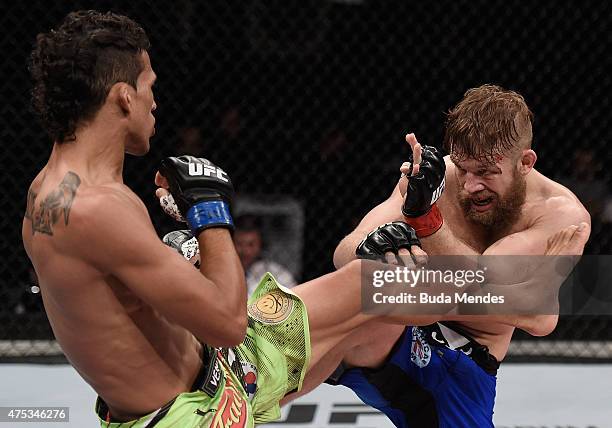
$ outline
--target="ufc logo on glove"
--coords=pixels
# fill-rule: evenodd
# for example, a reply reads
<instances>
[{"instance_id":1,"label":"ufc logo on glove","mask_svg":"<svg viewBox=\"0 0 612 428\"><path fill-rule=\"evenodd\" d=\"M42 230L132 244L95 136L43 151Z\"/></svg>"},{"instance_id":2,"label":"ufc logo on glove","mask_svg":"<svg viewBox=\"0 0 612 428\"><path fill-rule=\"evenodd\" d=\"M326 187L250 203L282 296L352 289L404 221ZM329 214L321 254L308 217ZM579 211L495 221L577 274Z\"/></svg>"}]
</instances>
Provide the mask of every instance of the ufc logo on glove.
<instances>
[{"instance_id":1,"label":"ufc logo on glove","mask_svg":"<svg viewBox=\"0 0 612 428\"><path fill-rule=\"evenodd\" d=\"M225 182L229 181L225 172L217 167L210 165L205 165L201 163L194 163L190 162L188 165L188 174L191 176L206 176L208 177L215 176L219 179Z\"/></svg>"}]
</instances>

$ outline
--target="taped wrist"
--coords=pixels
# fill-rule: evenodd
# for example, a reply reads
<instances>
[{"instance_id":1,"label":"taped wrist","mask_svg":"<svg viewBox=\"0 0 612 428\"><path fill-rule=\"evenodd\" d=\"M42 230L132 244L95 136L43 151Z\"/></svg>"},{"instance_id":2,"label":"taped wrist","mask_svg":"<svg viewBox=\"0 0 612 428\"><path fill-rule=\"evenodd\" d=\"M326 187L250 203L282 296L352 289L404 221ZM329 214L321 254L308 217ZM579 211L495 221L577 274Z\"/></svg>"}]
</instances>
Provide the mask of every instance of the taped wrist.
<instances>
[{"instance_id":1,"label":"taped wrist","mask_svg":"<svg viewBox=\"0 0 612 428\"><path fill-rule=\"evenodd\" d=\"M190 207L187 213L187 222L193 234L197 237L200 232L208 228L217 227L222 227L230 229L232 232L234 229L234 223L231 214L229 204L221 200L213 200L199 202Z\"/></svg>"},{"instance_id":2,"label":"taped wrist","mask_svg":"<svg viewBox=\"0 0 612 428\"><path fill-rule=\"evenodd\" d=\"M405 222L412 226L416 232L417 236L420 238L426 237L432 235L440 229L443 223L443 218L442 214L435 203L434 203L426 214L416 217L408 217L404 215Z\"/></svg>"}]
</instances>

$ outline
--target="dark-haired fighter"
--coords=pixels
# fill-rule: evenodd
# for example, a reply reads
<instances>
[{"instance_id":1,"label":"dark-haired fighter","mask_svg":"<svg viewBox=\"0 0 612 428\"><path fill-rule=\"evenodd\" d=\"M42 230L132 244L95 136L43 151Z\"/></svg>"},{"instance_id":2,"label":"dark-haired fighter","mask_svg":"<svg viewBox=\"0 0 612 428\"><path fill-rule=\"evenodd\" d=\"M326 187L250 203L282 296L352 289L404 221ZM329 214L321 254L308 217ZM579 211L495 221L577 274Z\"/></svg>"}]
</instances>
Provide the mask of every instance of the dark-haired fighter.
<instances>
[{"instance_id":1,"label":"dark-haired fighter","mask_svg":"<svg viewBox=\"0 0 612 428\"><path fill-rule=\"evenodd\" d=\"M219 168L213 176L197 176L183 183L182 194L188 199L189 211L197 217L190 222L206 257L199 272L184 263L183 259L160 242L143 203L122 181L124 154L144 155L149 149L149 141L154 132L156 103L151 89L156 78L147 51L150 43L142 27L125 16L91 11L72 12L55 31L39 35L31 59L31 71L34 82L33 104L54 145L49 160L30 185L22 231L24 246L39 277L44 305L55 335L69 361L100 396L96 409L104 426L120 426L119 421L138 420L133 426L151 426L166 415L166 426L195 426L205 418L194 414L199 394L216 404L238 387L240 380L227 369L224 388L215 399L196 390L204 382L198 378L204 359L216 358L216 354L204 352L203 342L216 346L231 346L242 342L247 326L244 274L230 236L232 184ZM179 164L167 165L177 175L189 173ZM223 215L207 216L205 211L211 207ZM238 416L247 422L246 412Z\"/></svg>"}]
</instances>

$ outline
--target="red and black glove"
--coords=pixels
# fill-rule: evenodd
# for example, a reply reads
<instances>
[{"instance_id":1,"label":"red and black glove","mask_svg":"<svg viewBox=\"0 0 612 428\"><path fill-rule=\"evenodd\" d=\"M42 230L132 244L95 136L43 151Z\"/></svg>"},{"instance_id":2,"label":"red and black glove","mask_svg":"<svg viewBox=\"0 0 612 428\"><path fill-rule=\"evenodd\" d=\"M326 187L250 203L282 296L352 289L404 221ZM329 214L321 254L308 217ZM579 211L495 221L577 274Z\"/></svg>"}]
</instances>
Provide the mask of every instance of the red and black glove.
<instances>
[{"instance_id":1,"label":"red and black glove","mask_svg":"<svg viewBox=\"0 0 612 428\"><path fill-rule=\"evenodd\" d=\"M418 236L422 238L430 235L436 232L443 224L443 219L441 214L435 203L442 194L445 184L445 162L442 153L432 146L422 146L422 158L418 173L412 176L408 173L408 183L407 190L402 207L402 212L405 217L405 221L415 229ZM414 159L408 159L412 163Z\"/></svg>"}]
</instances>

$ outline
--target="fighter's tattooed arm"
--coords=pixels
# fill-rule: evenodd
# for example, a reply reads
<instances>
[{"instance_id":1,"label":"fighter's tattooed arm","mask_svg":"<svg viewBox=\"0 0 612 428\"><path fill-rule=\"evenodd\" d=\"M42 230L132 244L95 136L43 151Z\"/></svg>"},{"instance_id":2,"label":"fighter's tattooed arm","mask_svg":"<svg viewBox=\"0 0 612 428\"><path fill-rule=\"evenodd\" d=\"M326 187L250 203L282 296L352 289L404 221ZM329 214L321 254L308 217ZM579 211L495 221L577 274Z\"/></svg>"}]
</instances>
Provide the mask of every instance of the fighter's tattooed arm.
<instances>
[{"instance_id":1,"label":"fighter's tattooed arm","mask_svg":"<svg viewBox=\"0 0 612 428\"><path fill-rule=\"evenodd\" d=\"M35 201L37 194L31 189L29 189L27 197L27 203L25 215L25 218L31 220L33 219L34 212L35 206Z\"/></svg>"},{"instance_id":2,"label":"fighter's tattooed arm","mask_svg":"<svg viewBox=\"0 0 612 428\"><path fill-rule=\"evenodd\" d=\"M81 181L79 177L76 173L69 171L62 180L57 189L50 192L36 209L35 205L37 194L31 190L28 192L28 199L25 217L32 221L32 234L37 232L46 234L53 235L53 227L63 214L64 222L67 226L69 222L69 216L72 204Z\"/></svg>"}]
</instances>

